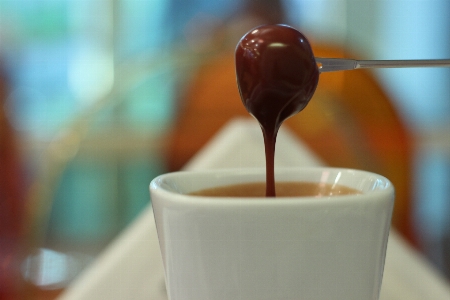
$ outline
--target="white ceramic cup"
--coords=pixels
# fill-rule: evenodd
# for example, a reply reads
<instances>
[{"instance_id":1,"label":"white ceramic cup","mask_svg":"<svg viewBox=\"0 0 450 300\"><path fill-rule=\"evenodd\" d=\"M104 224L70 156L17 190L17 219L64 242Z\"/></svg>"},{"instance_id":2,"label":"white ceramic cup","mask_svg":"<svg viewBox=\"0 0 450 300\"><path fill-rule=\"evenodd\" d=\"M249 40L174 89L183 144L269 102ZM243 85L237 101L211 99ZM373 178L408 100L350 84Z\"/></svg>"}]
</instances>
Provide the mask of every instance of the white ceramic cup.
<instances>
[{"instance_id":1,"label":"white ceramic cup","mask_svg":"<svg viewBox=\"0 0 450 300\"><path fill-rule=\"evenodd\" d=\"M214 170L169 173L155 178L150 185L150 192L164 266L169 300L247 300L282 299L359 300L378 299L381 285L387 243L394 200L394 189L389 180L379 175L363 171L331 168L288 168L276 170L276 181L301 181L338 184L359 190L361 194L325 197L261 198L233 198L192 196L186 194L205 188L265 180L265 170L257 169Z\"/></svg>"}]
</instances>

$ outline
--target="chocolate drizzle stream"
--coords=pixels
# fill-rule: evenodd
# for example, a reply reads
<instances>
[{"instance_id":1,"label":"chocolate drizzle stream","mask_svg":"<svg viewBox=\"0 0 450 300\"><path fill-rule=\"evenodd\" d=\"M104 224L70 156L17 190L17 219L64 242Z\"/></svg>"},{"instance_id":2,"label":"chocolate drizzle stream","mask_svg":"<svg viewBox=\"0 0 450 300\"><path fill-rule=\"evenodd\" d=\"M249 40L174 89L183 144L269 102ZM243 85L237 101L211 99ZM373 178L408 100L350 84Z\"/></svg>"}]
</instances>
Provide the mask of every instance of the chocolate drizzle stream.
<instances>
[{"instance_id":1,"label":"chocolate drizzle stream","mask_svg":"<svg viewBox=\"0 0 450 300\"><path fill-rule=\"evenodd\" d=\"M319 72L311 47L305 36L294 28L284 25L265 25L250 30L238 43L235 53L236 71L238 86L242 101L248 112L257 119L261 127L264 138L266 159L266 197L275 197L274 159L276 139L279 128L284 120L304 109L313 95L318 82Z\"/></svg>"}]
</instances>

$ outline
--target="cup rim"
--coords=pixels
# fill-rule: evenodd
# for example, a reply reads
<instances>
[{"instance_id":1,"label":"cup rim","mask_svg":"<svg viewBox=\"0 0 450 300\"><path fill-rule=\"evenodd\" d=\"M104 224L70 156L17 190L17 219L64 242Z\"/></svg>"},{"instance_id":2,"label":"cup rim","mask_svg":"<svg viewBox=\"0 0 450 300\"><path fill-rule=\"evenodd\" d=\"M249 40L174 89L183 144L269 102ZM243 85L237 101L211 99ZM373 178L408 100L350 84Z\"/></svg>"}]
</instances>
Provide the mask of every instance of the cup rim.
<instances>
[{"instance_id":1,"label":"cup rim","mask_svg":"<svg viewBox=\"0 0 450 300\"><path fill-rule=\"evenodd\" d=\"M265 174L265 168L244 168L222 169L194 170L186 170L166 173L158 176L151 181L149 187L151 196L158 196L170 199L174 202L185 202L209 205L216 203L222 205L234 205L237 201L241 204L254 205L260 205L263 201L265 205L278 205L282 204L315 203L320 204L326 202L333 203L339 203L356 201L366 201L370 199L377 199L385 195L394 194L394 187L390 180L379 174L363 170L348 168L324 167L281 167L275 169L275 175L288 172L322 172L326 171L335 172L343 172L364 175L377 181L378 188L367 191L361 191L361 194L355 194L324 196L317 197L313 196L285 197L268 198L264 197L211 197L194 195L179 193L164 187L164 182L176 176L179 177L196 175L197 176L211 176L215 175L230 176L241 176L241 177Z\"/></svg>"}]
</instances>

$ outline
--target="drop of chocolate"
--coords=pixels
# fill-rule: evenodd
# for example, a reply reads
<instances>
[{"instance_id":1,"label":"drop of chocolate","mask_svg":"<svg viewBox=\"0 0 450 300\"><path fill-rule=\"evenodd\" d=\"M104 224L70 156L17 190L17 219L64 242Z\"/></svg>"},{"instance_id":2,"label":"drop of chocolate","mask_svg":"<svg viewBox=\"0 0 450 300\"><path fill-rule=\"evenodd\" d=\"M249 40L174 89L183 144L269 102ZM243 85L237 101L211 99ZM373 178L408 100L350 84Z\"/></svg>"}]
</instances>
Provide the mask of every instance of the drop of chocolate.
<instances>
[{"instance_id":1,"label":"drop of chocolate","mask_svg":"<svg viewBox=\"0 0 450 300\"><path fill-rule=\"evenodd\" d=\"M265 143L267 184L266 191L266 196L275 196L274 165L274 157L276 137L279 128L284 120L304 109L312 97L318 84L319 70L309 42L304 35L292 27L285 25L265 25L253 29L243 36L236 48L235 55L237 82L242 101L248 112L256 118L262 129Z\"/></svg>"}]
</instances>

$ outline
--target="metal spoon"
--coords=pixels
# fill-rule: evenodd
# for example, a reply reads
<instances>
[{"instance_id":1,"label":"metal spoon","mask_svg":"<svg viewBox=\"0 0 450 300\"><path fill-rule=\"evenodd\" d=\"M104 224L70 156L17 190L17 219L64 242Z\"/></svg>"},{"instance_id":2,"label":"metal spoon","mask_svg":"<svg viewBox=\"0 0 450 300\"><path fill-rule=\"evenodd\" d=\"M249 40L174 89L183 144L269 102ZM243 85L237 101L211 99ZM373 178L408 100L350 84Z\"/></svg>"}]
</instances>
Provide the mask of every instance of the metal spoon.
<instances>
[{"instance_id":1,"label":"metal spoon","mask_svg":"<svg viewBox=\"0 0 450 300\"><path fill-rule=\"evenodd\" d=\"M365 68L404 68L427 67L450 67L450 59L419 60L358 60L352 59L330 58L315 58L319 68L319 73L327 72L358 69Z\"/></svg>"}]
</instances>

